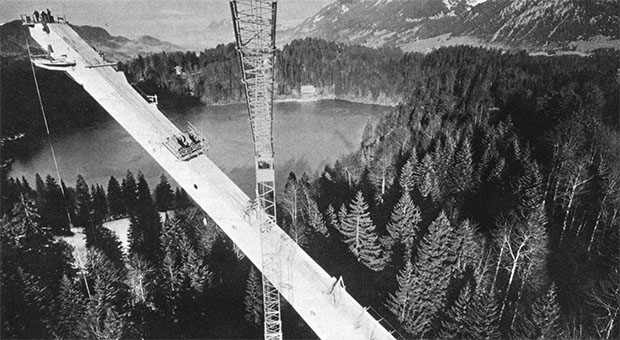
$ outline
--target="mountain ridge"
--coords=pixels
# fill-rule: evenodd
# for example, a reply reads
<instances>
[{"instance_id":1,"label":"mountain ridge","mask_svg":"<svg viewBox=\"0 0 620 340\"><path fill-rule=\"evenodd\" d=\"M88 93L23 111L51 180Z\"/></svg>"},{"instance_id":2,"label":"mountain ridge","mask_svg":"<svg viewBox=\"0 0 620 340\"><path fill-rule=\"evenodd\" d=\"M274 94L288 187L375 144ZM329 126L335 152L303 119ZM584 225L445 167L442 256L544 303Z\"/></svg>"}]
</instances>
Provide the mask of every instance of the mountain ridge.
<instances>
[{"instance_id":1,"label":"mountain ridge","mask_svg":"<svg viewBox=\"0 0 620 340\"><path fill-rule=\"evenodd\" d=\"M458 43L512 48L568 50L593 49L600 47L609 47L620 49L620 1L608 0L339 0L321 9L316 15L307 19L294 29L284 33L291 39L307 37L317 37L335 41L357 44L373 47L399 47L407 51Z\"/></svg>"},{"instance_id":2,"label":"mountain ridge","mask_svg":"<svg viewBox=\"0 0 620 340\"><path fill-rule=\"evenodd\" d=\"M146 35L133 40L122 36L112 36L106 29L99 27L86 25L82 26L70 25L86 42L97 50L105 53L107 57L117 60L127 60L139 54L165 52L182 51L184 49L171 43ZM41 49L35 41L30 37L26 27L22 25L20 20L16 20L0 25L0 55L18 57L27 56L26 38L31 49L41 52Z\"/></svg>"}]
</instances>

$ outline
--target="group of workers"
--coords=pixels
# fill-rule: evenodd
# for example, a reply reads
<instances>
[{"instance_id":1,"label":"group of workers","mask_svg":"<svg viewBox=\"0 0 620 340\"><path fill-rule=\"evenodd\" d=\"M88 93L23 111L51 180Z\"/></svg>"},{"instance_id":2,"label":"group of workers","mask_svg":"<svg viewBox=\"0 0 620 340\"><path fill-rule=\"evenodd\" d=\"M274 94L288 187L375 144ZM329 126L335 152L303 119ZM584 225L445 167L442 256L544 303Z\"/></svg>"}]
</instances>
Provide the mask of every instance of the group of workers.
<instances>
[{"instance_id":1,"label":"group of workers","mask_svg":"<svg viewBox=\"0 0 620 340\"><path fill-rule=\"evenodd\" d=\"M39 12L35 10L33 14L34 23L35 22L50 23L54 23L54 18L51 14L51 12L48 8L46 11L41 11L39 14Z\"/></svg>"},{"instance_id":2,"label":"group of workers","mask_svg":"<svg viewBox=\"0 0 620 340\"><path fill-rule=\"evenodd\" d=\"M192 143L193 144L197 144L200 143L200 140L196 134L192 131L188 131L187 135L188 135L191 141L191 143L188 142L185 136L186 135L175 136L177 140L178 143L183 147L190 147Z\"/></svg>"}]
</instances>

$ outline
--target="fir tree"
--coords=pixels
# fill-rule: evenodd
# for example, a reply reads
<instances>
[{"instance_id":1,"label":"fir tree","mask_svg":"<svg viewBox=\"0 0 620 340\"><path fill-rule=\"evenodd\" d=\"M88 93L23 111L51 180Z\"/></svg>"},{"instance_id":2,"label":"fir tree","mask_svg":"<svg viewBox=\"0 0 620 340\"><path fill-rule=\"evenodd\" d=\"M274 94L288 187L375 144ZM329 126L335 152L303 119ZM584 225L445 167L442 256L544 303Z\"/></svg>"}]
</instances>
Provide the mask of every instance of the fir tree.
<instances>
[{"instance_id":1,"label":"fir tree","mask_svg":"<svg viewBox=\"0 0 620 340\"><path fill-rule=\"evenodd\" d=\"M399 179L399 184L402 190L403 196L405 193L409 193L413 190L415 182L414 173L414 167L413 163L415 159L415 149L410 158L401 169L401 173Z\"/></svg>"},{"instance_id":2,"label":"fir tree","mask_svg":"<svg viewBox=\"0 0 620 340\"><path fill-rule=\"evenodd\" d=\"M86 309L86 305L88 301L81 289L79 289L79 282L74 281L65 276L62 281L59 297L59 306L57 311L58 315L58 322L54 325L53 332L55 338L79 338L80 336L78 329L85 316Z\"/></svg>"},{"instance_id":3,"label":"fir tree","mask_svg":"<svg viewBox=\"0 0 620 340\"><path fill-rule=\"evenodd\" d=\"M454 231L443 210L435 221L429 227L428 232L421 241L417 252L418 258L415 264L413 289L411 293L411 311L410 316L404 325L405 329L414 336L426 336L432 332L439 313L445 305L447 291L451 275L451 268L454 264L455 260L452 253L452 245L454 241Z\"/></svg>"},{"instance_id":4,"label":"fir tree","mask_svg":"<svg viewBox=\"0 0 620 340\"><path fill-rule=\"evenodd\" d=\"M50 174L46 178L43 201L44 203L40 210L42 224L48 226L54 234L59 234L67 233L69 230L69 221L64 198L60 187L54 178Z\"/></svg>"},{"instance_id":5,"label":"fir tree","mask_svg":"<svg viewBox=\"0 0 620 340\"><path fill-rule=\"evenodd\" d=\"M130 226L128 232L129 249L132 254L137 254L142 256L153 264L158 263L161 258L161 251L159 244L161 229L161 222L157 211L153 203L148 185L143 175L139 174L138 179L136 208L132 214L130 211Z\"/></svg>"},{"instance_id":6,"label":"fir tree","mask_svg":"<svg viewBox=\"0 0 620 340\"><path fill-rule=\"evenodd\" d=\"M308 222L313 229L320 234L326 238L329 234L326 224L318 208L317 202L310 198L308 201L308 212L309 218Z\"/></svg>"},{"instance_id":7,"label":"fir tree","mask_svg":"<svg viewBox=\"0 0 620 340\"><path fill-rule=\"evenodd\" d=\"M114 176L111 176L108 184L107 193L107 200L109 207L109 211L113 218L123 216L126 212L123 195L121 188L118 182Z\"/></svg>"},{"instance_id":8,"label":"fir tree","mask_svg":"<svg viewBox=\"0 0 620 340\"><path fill-rule=\"evenodd\" d=\"M162 228L162 233L160 239L164 256L163 263L163 275L166 277L172 291L185 290L191 290L193 294L202 293L205 287L209 286L212 275L207 267L205 249L197 246L199 244L192 241L195 237L191 231L193 228L186 219L175 218L166 222Z\"/></svg>"},{"instance_id":9,"label":"fir tree","mask_svg":"<svg viewBox=\"0 0 620 340\"><path fill-rule=\"evenodd\" d=\"M448 176L451 188L450 192L453 194L461 193L470 190L473 184L473 168L472 151L469 139L465 139L458 148L454 154L453 161L448 170Z\"/></svg>"},{"instance_id":10,"label":"fir tree","mask_svg":"<svg viewBox=\"0 0 620 340\"><path fill-rule=\"evenodd\" d=\"M156 209L161 212L165 212L173 208L174 193L173 192L166 176L162 174L160 178L160 182L155 188L154 194Z\"/></svg>"},{"instance_id":11,"label":"fir tree","mask_svg":"<svg viewBox=\"0 0 620 340\"><path fill-rule=\"evenodd\" d=\"M29 199L33 199L35 198L34 191L30 186L28 182L25 177L26 176L22 176L21 180L22 186L22 190L21 192Z\"/></svg>"},{"instance_id":12,"label":"fir tree","mask_svg":"<svg viewBox=\"0 0 620 340\"><path fill-rule=\"evenodd\" d=\"M135 215L138 208L137 206L138 198L137 199L138 188L134 177L132 172L128 170L126 176L122 182L122 188L123 204L127 212L131 215Z\"/></svg>"},{"instance_id":13,"label":"fir tree","mask_svg":"<svg viewBox=\"0 0 620 340\"><path fill-rule=\"evenodd\" d=\"M55 241L52 235L38 224L39 217L33 203L22 195L14 207L11 219L5 218L0 222L0 260L2 276L0 294L0 315L2 319L1 338L52 338L52 327L58 322L58 317L54 310L56 298L60 291L63 276L72 276L74 272L71 266L72 260L70 247L64 241Z\"/></svg>"},{"instance_id":14,"label":"fir tree","mask_svg":"<svg viewBox=\"0 0 620 340\"><path fill-rule=\"evenodd\" d=\"M462 273L469 269L472 273L478 265L483 252L483 248L479 243L474 226L467 220L462 222L456 232L456 237L453 250L457 260L456 265L456 269Z\"/></svg>"},{"instance_id":15,"label":"fir tree","mask_svg":"<svg viewBox=\"0 0 620 340\"><path fill-rule=\"evenodd\" d=\"M122 267L124 263L124 257L122 249L122 244L117 235L107 228L101 225L96 225L86 229L86 248L93 248L103 253L110 262L120 267Z\"/></svg>"},{"instance_id":16,"label":"fir tree","mask_svg":"<svg viewBox=\"0 0 620 340\"><path fill-rule=\"evenodd\" d=\"M379 271L386 267L387 261L379 244L374 225L369 215L368 207L360 190L350 205L348 211L343 205L339 213L339 222L338 229L344 237L344 242L349 245L349 249L357 259L360 262L369 268L375 271Z\"/></svg>"},{"instance_id":17,"label":"fir tree","mask_svg":"<svg viewBox=\"0 0 620 340\"><path fill-rule=\"evenodd\" d=\"M187 194L184 189L180 189L177 187L175 191L174 200L174 210L178 212L179 211L189 208L192 206L192 202L188 195Z\"/></svg>"},{"instance_id":18,"label":"fir tree","mask_svg":"<svg viewBox=\"0 0 620 340\"><path fill-rule=\"evenodd\" d=\"M410 249L414 242L419 230L418 224L421 222L421 215L418 207L413 202L409 193L405 192L401 197L394 208L387 229L390 236L394 242L400 242Z\"/></svg>"},{"instance_id":19,"label":"fir tree","mask_svg":"<svg viewBox=\"0 0 620 340\"><path fill-rule=\"evenodd\" d=\"M532 308L531 319L531 325L532 325L529 337L535 339L549 339L549 340L562 338L560 324L560 307L557 301L557 299L555 284L550 287L548 291L536 301Z\"/></svg>"},{"instance_id":20,"label":"fir tree","mask_svg":"<svg viewBox=\"0 0 620 340\"><path fill-rule=\"evenodd\" d=\"M105 221L106 217L108 214L108 206L106 198L106 194L104 188L98 184L96 187L93 187L92 193L92 203L93 211L92 216L93 224L96 225L101 223Z\"/></svg>"},{"instance_id":21,"label":"fir tree","mask_svg":"<svg viewBox=\"0 0 620 340\"><path fill-rule=\"evenodd\" d=\"M260 325L262 322L263 307L262 286L260 275L252 266L249 272L246 284L245 296L244 298L245 312L244 316L245 320L254 325Z\"/></svg>"},{"instance_id":22,"label":"fir tree","mask_svg":"<svg viewBox=\"0 0 620 340\"><path fill-rule=\"evenodd\" d=\"M43 208L45 204L44 199L46 195L45 183L43 181L40 175L37 173L35 176L36 200L35 198L36 205L39 209L40 213Z\"/></svg>"},{"instance_id":23,"label":"fir tree","mask_svg":"<svg viewBox=\"0 0 620 340\"><path fill-rule=\"evenodd\" d=\"M422 196L431 198L436 202L440 197L441 193L439 179L439 174L437 173L433 159L429 153L415 166L414 171L414 176L418 188Z\"/></svg>"},{"instance_id":24,"label":"fir tree","mask_svg":"<svg viewBox=\"0 0 620 340\"><path fill-rule=\"evenodd\" d=\"M394 294L390 294L388 300L387 305L389 309L397 318L402 323L408 319L410 310L411 296L413 288L414 278L414 267L411 261L407 260L404 267L397 276L398 289Z\"/></svg>"},{"instance_id":25,"label":"fir tree","mask_svg":"<svg viewBox=\"0 0 620 340\"><path fill-rule=\"evenodd\" d=\"M129 313L126 312L129 302L129 291L128 287L125 283L125 278L122 270L110 262L104 254L96 250L89 250L86 268L91 286L91 297L87 304L83 319L78 330L80 338L120 338L129 336L131 333L131 325L129 321Z\"/></svg>"},{"instance_id":26,"label":"fir tree","mask_svg":"<svg viewBox=\"0 0 620 340\"><path fill-rule=\"evenodd\" d=\"M76 182L76 215L75 213L74 223L76 227L82 228L85 230L92 226L91 213L92 210L91 205L91 196L88 185L82 176L83 175L78 174Z\"/></svg>"},{"instance_id":27,"label":"fir tree","mask_svg":"<svg viewBox=\"0 0 620 340\"><path fill-rule=\"evenodd\" d=\"M471 284L467 283L461 290L457 299L447 312L445 317L441 322L441 330L438 334L438 338L443 339L465 339L465 330L467 322L470 316L469 311L473 293L471 288Z\"/></svg>"},{"instance_id":28,"label":"fir tree","mask_svg":"<svg viewBox=\"0 0 620 340\"><path fill-rule=\"evenodd\" d=\"M500 315L498 303L493 294L479 286L474 295L469 311L469 316L465 328L465 338L472 339L498 340L502 337L499 329Z\"/></svg>"},{"instance_id":29,"label":"fir tree","mask_svg":"<svg viewBox=\"0 0 620 340\"><path fill-rule=\"evenodd\" d=\"M154 280L153 275L155 272L154 268L145 260L138 255L132 255L127 262L127 283L131 292L132 300L135 305L145 304L149 298L149 287Z\"/></svg>"}]
</instances>

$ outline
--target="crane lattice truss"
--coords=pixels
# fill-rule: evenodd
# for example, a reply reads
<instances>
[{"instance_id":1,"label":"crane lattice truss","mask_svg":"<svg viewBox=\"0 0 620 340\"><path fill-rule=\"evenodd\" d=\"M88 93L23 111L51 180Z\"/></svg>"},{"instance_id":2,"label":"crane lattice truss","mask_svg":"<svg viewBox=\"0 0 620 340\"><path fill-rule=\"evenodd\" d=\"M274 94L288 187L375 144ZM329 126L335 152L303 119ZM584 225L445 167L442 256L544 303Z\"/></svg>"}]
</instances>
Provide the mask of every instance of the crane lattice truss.
<instances>
[{"instance_id":1,"label":"crane lattice truss","mask_svg":"<svg viewBox=\"0 0 620 340\"><path fill-rule=\"evenodd\" d=\"M43 49L50 51L42 60L34 61L37 66L66 73L96 100L192 198L228 236L257 268L264 271L261 241L262 235L260 226L254 221L273 221L269 235L274 241L273 258L282 265L277 274L263 272L291 305L321 339L348 340L370 339L379 340L395 340L391 333L347 292L342 281L331 276L312 259L261 209L248 209L249 197L212 162L198 143L206 143L190 125L190 130L182 131L168 120L155 104L148 101L135 91L122 73L117 71L92 48L66 23L34 23L25 21L31 35Z\"/></svg>"},{"instance_id":2,"label":"crane lattice truss","mask_svg":"<svg viewBox=\"0 0 620 340\"><path fill-rule=\"evenodd\" d=\"M244 0L234 0L230 3L237 49L240 61L255 151L256 187L257 202L265 213L259 222L261 231L263 300L264 318L264 336L266 340L282 340L282 333L280 307L280 296L276 287L281 282L271 282L268 277L280 281L281 268L278 255L278 240L271 231L276 223L274 158L272 130L273 115L273 101L275 42L276 1Z\"/></svg>"}]
</instances>

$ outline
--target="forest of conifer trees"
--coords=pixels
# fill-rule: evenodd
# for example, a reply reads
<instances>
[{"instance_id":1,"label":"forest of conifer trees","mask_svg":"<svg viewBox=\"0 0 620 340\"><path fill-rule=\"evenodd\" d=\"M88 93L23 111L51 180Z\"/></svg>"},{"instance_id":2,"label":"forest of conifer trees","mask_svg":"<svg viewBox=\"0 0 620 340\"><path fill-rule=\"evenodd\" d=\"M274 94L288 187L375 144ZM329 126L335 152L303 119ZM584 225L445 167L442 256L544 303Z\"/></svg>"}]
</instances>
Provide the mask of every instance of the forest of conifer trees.
<instances>
[{"instance_id":1,"label":"forest of conifer trees","mask_svg":"<svg viewBox=\"0 0 620 340\"><path fill-rule=\"evenodd\" d=\"M424 56L392 50L375 50L308 39L284 46L279 65L281 91L306 83L352 91L403 98L400 104L364 131L359 150L326 167L317 178L291 172L278 199L278 224L330 274L342 278L349 292L364 306L370 306L406 338L457 339L619 339L620 291L620 137L618 51L599 51L590 56L531 57L524 53L465 47L442 48ZM26 180L2 176L2 338L261 338L261 276L225 236L197 210L182 189L174 192L164 175L152 192L143 176L129 173L120 181L112 177L107 186L90 185L79 175L73 188L51 177L36 177L34 190ZM211 66L220 73L199 76L202 86L218 86L226 96L238 96L233 51L222 45L210 54L163 54L139 58L128 64L128 72L159 89L192 96L188 79L173 75L173 64L196 70ZM76 267L70 247L53 236L69 234L69 221L86 232L88 251L82 267ZM312 333L287 305L283 306L285 338L312 338ZM130 218L129 249L123 253L118 238L100 223L121 217ZM174 215L162 223L157 211Z\"/></svg>"}]
</instances>

